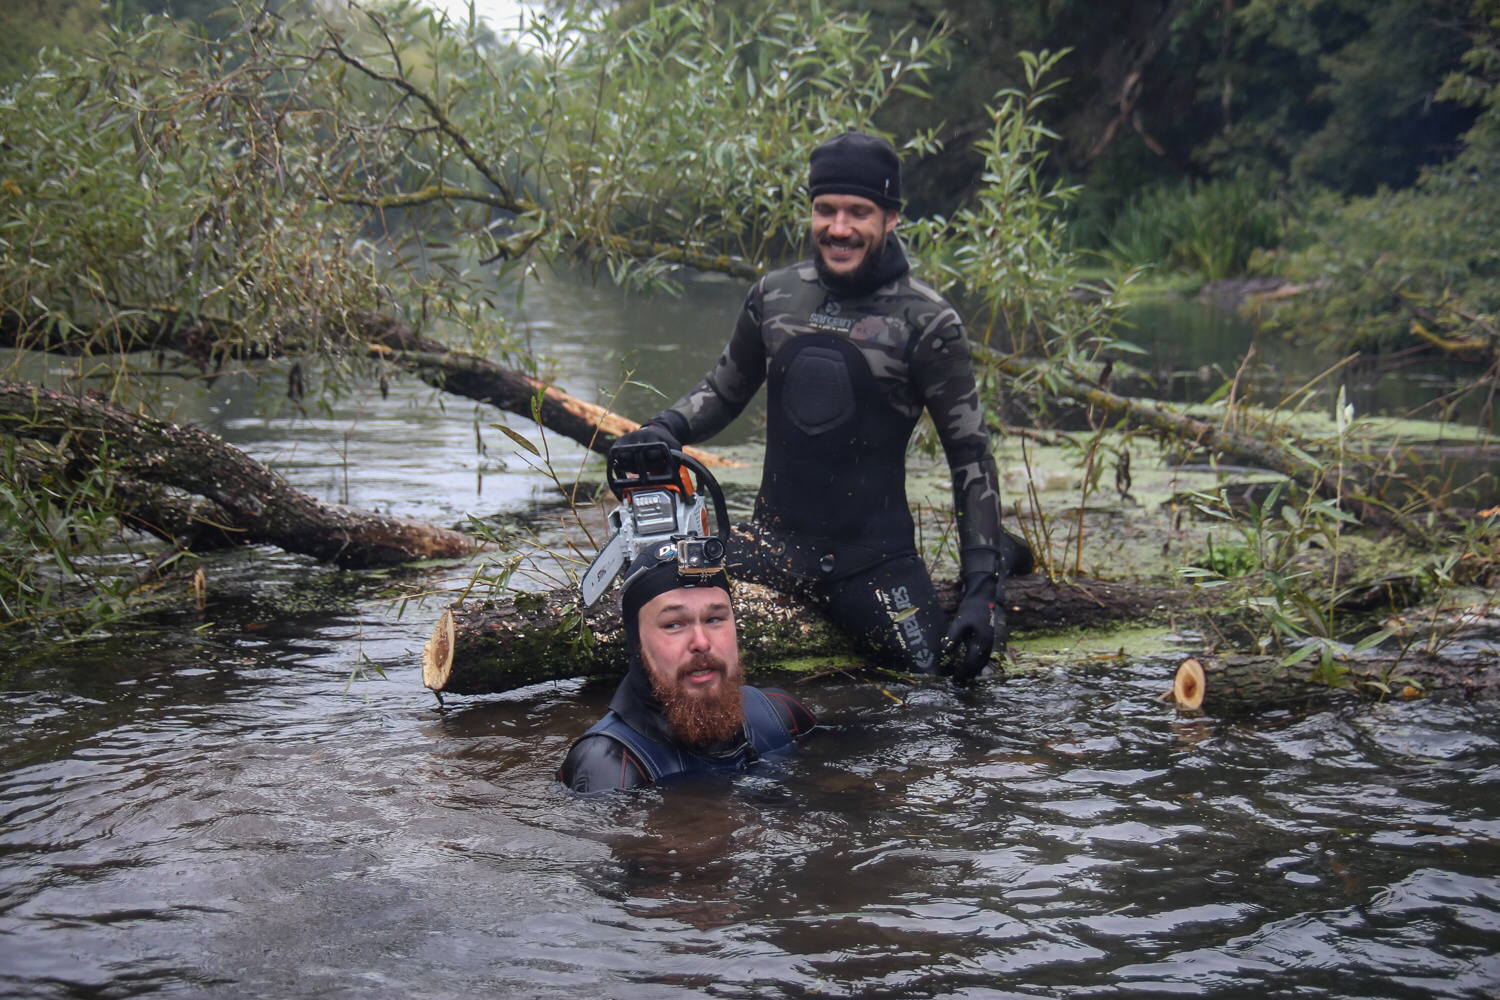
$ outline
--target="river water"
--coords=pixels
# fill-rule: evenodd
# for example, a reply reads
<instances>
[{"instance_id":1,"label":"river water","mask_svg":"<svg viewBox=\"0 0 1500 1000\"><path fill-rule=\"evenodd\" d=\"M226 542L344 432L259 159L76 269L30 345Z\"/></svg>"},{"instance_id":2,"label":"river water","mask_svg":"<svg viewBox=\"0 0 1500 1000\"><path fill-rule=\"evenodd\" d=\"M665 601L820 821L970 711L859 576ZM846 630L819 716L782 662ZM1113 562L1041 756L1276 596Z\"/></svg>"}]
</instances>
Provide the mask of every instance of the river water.
<instances>
[{"instance_id":1,"label":"river water","mask_svg":"<svg viewBox=\"0 0 1500 1000\"><path fill-rule=\"evenodd\" d=\"M1339 706L1231 720L1183 718L1157 700L1179 655L1164 648L1092 670L1071 663L965 693L828 679L796 691L825 724L784 769L628 797L571 798L551 778L570 741L603 712L610 686L563 683L440 705L419 683L418 652L449 594L411 595L464 583L472 566L349 575L263 549L209 560L206 607L157 612L110 637L19 653L0 676L0 997L737 997L1486 997L1500 994L1500 728L1492 706L1439 701ZM226 378L186 408L314 494L443 523L500 513L546 526L556 489L482 414L409 384L343 396L331 412L269 421L256 415L247 384ZM529 333L575 393L614 392L623 366L672 395L713 359L737 303L735 288L702 284L670 304L560 283L528 298ZM633 385L620 409L644 417L661 400ZM556 466L578 469L578 449L549 440Z\"/></svg>"}]
</instances>

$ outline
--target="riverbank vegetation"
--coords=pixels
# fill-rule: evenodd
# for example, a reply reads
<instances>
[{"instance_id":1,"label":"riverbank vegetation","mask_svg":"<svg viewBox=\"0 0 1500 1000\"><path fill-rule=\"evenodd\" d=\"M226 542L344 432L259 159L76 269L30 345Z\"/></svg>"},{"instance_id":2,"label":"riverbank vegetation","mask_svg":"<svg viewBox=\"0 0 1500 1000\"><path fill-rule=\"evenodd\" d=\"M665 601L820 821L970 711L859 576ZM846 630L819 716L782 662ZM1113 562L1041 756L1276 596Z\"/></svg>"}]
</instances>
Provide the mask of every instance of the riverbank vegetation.
<instances>
[{"instance_id":1,"label":"riverbank vegetation","mask_svg":"<svg viewBox=\"0 0 1500 1000\"><path fill-rule=\"evenodd\" d=\"M1015 508L1056 586L1085 575L1089 511L1132 498L1144 443L1180 464L1251 466L1284 485L1245 512L1222 484L1155 502L1158 517L1224 519L1241 537L1185 557L1206 612L1220 606L1204 585L1222 583L1252 615L1221 637L1329 665L1376 606L1346 599L1376 589L1392 611L1448 580L1489 585L1499 558L1490 513L1408 461L1419 440L1358 418L1341 398L1321 427L1308 423L1314 393L1249 403L1250 357L1194 409L1159 398L1118 315L1139 268L1184 269L1206 280L1271 270L1302 288L1267 318L1290 335L1390 351L1412 339L1493 364L1495 151L1500 17L1495 3L1123 3L1092 38L1068 36L1067 9L1045 19L996 2L978 36L979 4L912 28L906 6L842 15L820 4L770 11L724 3L535 10L516 40L406 2L331 5L309 1L173 21L75 13L49 21L48 47L8 74L0 155L0 345L7 349L0 504L0 590L9 631L68 632L120 615L174 574L202 583L193 560L224 544L276 544L349 565L361 563L349 518L247 473L269 503L245 502L240 486L182 466L170 430L184 384L243 369L261 378L263 411L310 407L350 386L410 378L538 422L598 452L633 423L564 391L505 325L528 270L562 262L632 287L669 290L689 268L744 279L798 251L806 149L833 129L872 128L894 134L912 168L912 205L902 229L927 279L967 301L996 399L997 431L1071 453L1075 493L1062 503L1025 484ZM1350 555L1355 529L1412 545L1410 587L1388 586ZM280 510L295 510L337 543L291 543ZM432 533L387 552L363 564L433 556ZM226 456L224 469L252 469L248 456ZM1494 368L1471 391L1494 391ZM540 455L527 432L505 432Z\"/></svg>"}]
</instances>

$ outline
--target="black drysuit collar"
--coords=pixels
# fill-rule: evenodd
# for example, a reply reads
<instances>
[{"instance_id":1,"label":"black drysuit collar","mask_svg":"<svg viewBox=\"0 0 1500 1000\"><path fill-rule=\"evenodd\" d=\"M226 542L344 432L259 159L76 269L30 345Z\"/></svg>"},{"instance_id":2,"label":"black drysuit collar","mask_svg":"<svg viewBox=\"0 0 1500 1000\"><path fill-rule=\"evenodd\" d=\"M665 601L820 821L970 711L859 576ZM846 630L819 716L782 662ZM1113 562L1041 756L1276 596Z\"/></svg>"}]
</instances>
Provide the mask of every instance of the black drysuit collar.
<instances>
[{"instance_id":1,"label":"black drysuit collar","mask_svg":"<svg viewBox=\"0 0 1500 1000\"><path fill-rule=\"evenodd\" d=\"M664 708L652 686L646 669L638 651L632 653L629 668L611 700L610 709L635 731L656 742L670 745L676 742L664 716Z\"/></svg>"}]
</instances>

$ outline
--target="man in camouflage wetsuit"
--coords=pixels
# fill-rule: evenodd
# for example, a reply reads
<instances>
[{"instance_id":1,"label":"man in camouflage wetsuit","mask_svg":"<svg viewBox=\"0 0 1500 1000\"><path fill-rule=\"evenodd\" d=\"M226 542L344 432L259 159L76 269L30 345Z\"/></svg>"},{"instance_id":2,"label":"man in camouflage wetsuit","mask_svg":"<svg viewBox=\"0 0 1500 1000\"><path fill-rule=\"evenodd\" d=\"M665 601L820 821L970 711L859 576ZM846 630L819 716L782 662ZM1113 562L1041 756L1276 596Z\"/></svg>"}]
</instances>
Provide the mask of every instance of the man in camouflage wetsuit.
<instances>
[{"instance_id":1,"label":"man in camouflage wetsuit","mask_svg":"<svg viewBox=\"0 0 1500 1000\"><path fill-rule=\"evenodd\" d=\"M741 413L763 381L768 385L767 453L753 523L736 527L729 559L733 575L810 597L878 659L907 670L970 679L982 669L1005 632L1002 590L1006 576L1031 571L1032 553L1000 529L998 479L966 338L958 313L930 287L914 279L896 231L901 204L899 159L889 142L863 133L848 133L819 144L810 155L809 185L814 260L766 274L751 288L727 348L704 382L622 441L662 440L674 448L711 438ZM950 626L918 552L905 490L905 452L923 408L931 415L952 474L964 595Z\"/></svg>"}]
</instances>

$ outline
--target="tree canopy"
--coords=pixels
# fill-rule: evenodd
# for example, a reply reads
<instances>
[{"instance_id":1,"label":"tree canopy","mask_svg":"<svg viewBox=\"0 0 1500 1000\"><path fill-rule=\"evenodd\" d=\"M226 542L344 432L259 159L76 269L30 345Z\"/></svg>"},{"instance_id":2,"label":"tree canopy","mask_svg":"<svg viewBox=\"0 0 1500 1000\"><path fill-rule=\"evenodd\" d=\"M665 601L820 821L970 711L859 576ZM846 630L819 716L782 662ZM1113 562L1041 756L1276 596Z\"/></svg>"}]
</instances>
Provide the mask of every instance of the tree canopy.
<instances>
[{"instance_id":1,"label":"tree canopy","mask_svg":"<svg viewBox=\"0 0 1500 1000\"><path fill-rule=\"evenodd\" d=\"M451 389L498 358L524 370L533 362L507 340L497 274L558 260L579 261L620 282L665 283L684 265L746 277L802 239L805 151L829 131L866 127L894 94L919 92L937 39L873 34L861 19L766 12L742 22L719 22L710 3L675 5L620 29L579 10L536 15L521 46L404 2L372 9L350 6L246 15L242 29L217 40L170 20L110 26L89 51L47 50L29 79L4 94L8 140L0 148L0 343L14 349L16 370L36 351L78 358L69 386L95 385L109 401L163 416L157 386L164 368L278 360L294 396L306 387L299 358L317 362L326 380L414 369ZM54 417L27 419L22 386L8 424L10 520L30 520L36 531L7 536L23 595L39 577L31 554L50 551L74 574L75 510L117 512L126 492L109 485L149 471L151 462L113 466L105 438L59 432ZM1005 287L1004 296L1035 329L1089 329L1108 307L1074 302L1059 271L1064 241L1027 238L1058 225L1044 208L1061 196L1041 180L1035 96L1016 92L991 111L998 188L1014 208L1002 233L1031 256L1010 266L1040 280ZM945 281L981 288L980 255L944 264ZM1004 213L954 216L977 246ZM1047 327L1053 308L1096 319ZM906 144L926 149L932 137L915 135Z\"/></svg>"},{"instance_id":2,"label":"tree canopy","mask_svg":"<svg viewBox=\"0 0 1500 1000\"><path fill-rule=\"evenodd\" d=\"M940 108L942 148L935 148L913 171L914 208L920 213L952 210L977 183L981 161L966 141L984 130L984 109L997 91L1022 83L1021 52L1063 52L1056 76L1063 81L1042 120L1058 135L1050 170L1065 173L1112 206L1137 189L1180 177L1204 178L1247 171L1321 186L1346 195L1410 186L1421 168L1453 158L1473 117L1472 109L1443 89L1484 19L1482 5L1463 0L1128 0L1104 5L1081 0L1017 3L1006 0L862 0L798 0L775 9L815 24L829 13L865 19L876 37L945 31L952 43L928 81L932 101L913 95L884 102L878 124L896 135L911 136L935 126L933 108ZM85 0L18 0L0 13L0 66L12 78L42 44L76 48L103 23L127 24L143 15L167 16L216 38L232 36L243 19L217 0L112 0L103 9ZM650 0L593 0L572 10L594 10L617 25L646 22L657 16ZM710 19L721 29L765 18L765 5L725 0ZM537 7L566 13L569 5L555 2ZM298 2L275 5L295 17Z\"/></svg>"},{"instance_id":3,"label":"tree canopy","mask_svg":"<svg viewBox=\"0 0 1500 1000\"><path fill-rule=\"evenodd\" d=\"M1268 17L1280 4L1120 3L1093 47L1023 49L1022 42L1050 40L1097 6L996 4L978 34L982 8L905 7L915 28L880 23L897 8L843 16L817 3L739 13L710 1L603 11L586 2L533 12L516 41L403 0L369 5L307 2L237 10L234 30L216 33L190 21L109 19L80 46L47 48L0 96L0 345L11 350L0 461L0 570L13 622L54 613L78 581L100 603L126 598L83 558L122 524L148 525L171 545L157 566L206 538L168 525L224 520L236 499L153 479L172 467L141 442L173 440L162 376L253 363L300 398L315 364L322 383L413 373L452 392L546 421L561 407L593 448L608 443L607 413L584 413L535 377L534 360L508 336L498 277L561 260L619 282L669 287L684 266L748 278L802 241L806 150L830 132L859 127L892 134L920 176L964 178L922 197L902 229L926 276L972 302L977 340L1026 356L991 359L1034 413L1059 396L1161 434L1178 434L1280 471L1313 493L1352 503L1344 475L1321 466L1307 441L1278 449L1115 395L1101 354L1117 348L1112 285L1082 286L1076 245L1080 176L1156 177L1162 171L1293 171L1332 117L1290 131L1297 140L1251 165L1206 141L1262 120L1235 102L1250 69L1202 75L1211 37L1221 70L1265 47L1287 53L1314 36L1328 80L1347 70L1350 90L1329 90L1330 107L1354 107L1356 43L1394 42L1398 28L1331 0L1294 4L1318 31L1285 39ZM1494 130L1494 0L1471 0L1466 61L1435 94L1478 117L1463 154L1425 170L1404 217L1414 227L1432 197L1449 197L1454 227L1485 216ZM1436 320L1473 315L1494 277L1492 251L1468 233L1414 264L1435 275L1458 254L1472 283L1401 283ZM1284 262L1334 274L1318 301L1331 310L1343 282L1378 273L1378 257L1341 270L1319 261L1317 239ZM1369 243L1389 230L1374 213L1391 200L1353 201L1330 189L1324 215L1347 226L1362 205L1370 208ZM25 383L28 360L41 353L74 358L68 372L44 376L65 392ZM1228 216L1213 178L1188 201L1198 218ZM1196 65L1191 88L1147 86L1179 63ZM1231 115L1193 131L1210 92ZM1152 110L1170 90L1182 104L1174 116ZM1258 216L1237 235L1209 239L1261 240ZM958 91L995 81L976 107ZM317 506L289 496L285 507L321 517ZM1086 491L1103 469L1090 450ZM1253 186L1236 203L1260 204Z\"/></svg>"}]
</instances>

